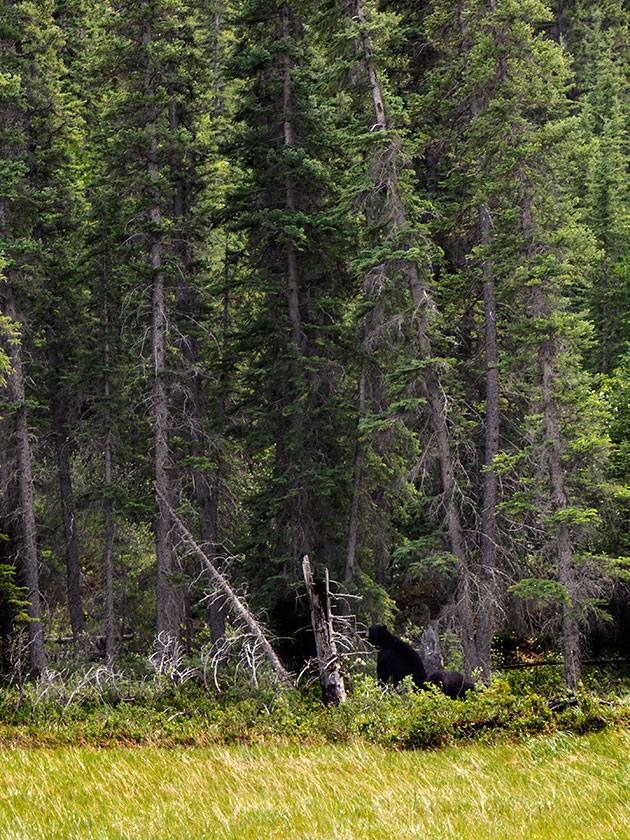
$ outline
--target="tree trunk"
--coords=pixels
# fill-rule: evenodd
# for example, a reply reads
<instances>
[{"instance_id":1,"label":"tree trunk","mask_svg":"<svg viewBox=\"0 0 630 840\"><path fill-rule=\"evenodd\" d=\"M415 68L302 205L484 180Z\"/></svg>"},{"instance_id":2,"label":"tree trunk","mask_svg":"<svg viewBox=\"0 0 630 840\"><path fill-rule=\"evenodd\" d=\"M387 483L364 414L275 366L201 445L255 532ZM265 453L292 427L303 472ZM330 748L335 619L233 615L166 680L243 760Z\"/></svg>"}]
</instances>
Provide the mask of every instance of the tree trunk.
<instances>
[{"instance_id":1,"label":"tree trunk","mask_svg":"<svg viewBox=\"0 0 630 840\"><path fill-rule=\"evenodd\" d=\"M359 505L362 482L363 449L360 438L361 434L360 426L365 416L366 392L366 372L367 365L365 357L362 362L359 381L358 398L358 414L353 471L353 483L345 566L343 580L348 583L353 577L357 567L356 554L357 537L358 533Z\"/></svg>"},{"instance_id":2,"label":"tree trunk","mask_svg":"<svg viewBox=\"0 0 630 840\"><path fill-rule=\"evenodd\" d=\"M184 368L182 386L184 390L184 421L189 442L193 465L190 471L195 502L198 512L201 544L215 566L217 558L219 491L221 467L218 463L216 473L213 477L207 468L198 467L209 444L204 438L204 423L209 411L204 402L201 371L202 362L198 339L183 328L180 332L180 347ZM180 269L182 281L177 290L178 311L186 314L188 322L201 318L199 296L193 285L191 267L193 259L192 247L186 229L191 216L190 199L191 191L182 174L183 167L175 183L173 213L177 233L174 251ZM211 597L208 602L207 615L213 648L219 649L225 637L225 614L220 600ZM177 103L172 103L170 113L170 129L175 136L180 128L180 114ZM228 324L224 322L224 333ZM223 317L227 321L227 311Z\"/></svg>"},{"instance_id":3,"label":"tree trunk","mask_svg":"<svg viewBox=\"0 0 630 840\"><path fill-rule=\"evenodd\" d=\"M491 668L491 645L494 628L494 616L496 605L497 523L496 516L498 497L498 477L493 464L499 451L500 418L499 405L500 394L498 337L497 332L497 316L494 275L487 257L482 265L485 335L486 408L485 417L485 453L483 479L480 560L478 584L479 594L478 598L476 632L475 636L477 660L484 683L489 684ZM482 204L479 208L480 239L482 247L487 248L490 243L491 222L488 208Z\"/></svg>"},{"instance_id":4,"label":"tree trunk","mask_svg":"<svg viewBox=\"0 0 630 840\"><path fill-rule=\"evenodd\" d=\"M475 644L477 663L481 669L483 682L489 685L491 674L491 646L495 619L496 595L497 529L496 517L498 498L498 477L494 469L494 461L499 451L500 429L500 406L499 359L495 286L494 272L487 254L482 264L482 287L484 306L484 344L486 393L485 398L485 442L484 467L482 479L480 559L477 582L478 596L476 614ZM479 242L486 251L490 247L491 221L488 205L481 203L477 210L478 216ZM501 79L507 79L508 71L503 47L504 39L502 33L493 26L494 41L496 45ZM481 109L480 101L488 98L487 92L482 89L471 98L470 111L471 121L475 120ZM463 48L468 56L472 49L459 5L459 23ZM489 0L489 10L493 15L497 12L495 0Z\"/></svg>"},{"instance_id":5,"label":"tree trunk","mask_svg":"<svg viewBox=\"0 0 630 840\"><path fill-rule=\"evenodd\" d=\"M305 348L305 342L300 307L300 296L297 249L292 238L288 236L286 246L286 270L288 313L291 336L290 359L290 380L288 384L291 400L294 404L290 416L291 438L291 479L298 485L292 488L295 494L291 502L290 524L291 540L291 557L296 564L307 549L307 540L303 524L305 520L305 505L304 492L298 480L294 454L302 449L302 432L304 421L304 411L295 405L297 396L303 393L302 376L302 358ZM283 77L283 140L285 148L295 143L292 117L293 106L292 83L292 63L290 54L287 52L282 55ZM285 201L288 212L296 211L296 199L294 178L289 170L284 177ZM281 10L282 24L282 38L286 43L291 35L291 16L289 4L284 3Z\"/></svg>"},{"instance_id":6,"label":"tree trunk","mask_svg":"<svg viewBox=\"0 0 630 840\"><path fill-rule=\"evenodd\" d=\"M169 536L171 524L168 512L161 500L170 497L168 425L169 419L166 373L166 343L167 325L162 235L158 229L161 223L158 182L159 176L157 118L154 101L155 95L149 59L146 58L144 86L146 99L147 125L150 141L147 169L150 181L153 186L153 203L148 212L152 229L149 236L150 246L150 264L152 271L152 330L154 459L155 479L158 496L158 513L155 525L157 580L156 592L157 604L156 634L158 652L170 657L174 654L180 638L181 611L177 592L173 586L174 558ZM143 34L143 45L147 50L152 38L151 21L145 23Z\"/></svg>"},{"instance_id":7,"label":"tree trunk","mask_svg":"<svg viewBox=\"0 0 630 840\"><path fill-rule=\"evenodd\" d=\"M357 0L356 5L356 16L361 28L361 39L362 43L364 60L367 71L372 95L373 105L376 122L373 127L374 129L378 128L387 129L386 115L382 91L376 70L372 61L373 51L368 31L362 0Z\"/></svg>"},{"instance_id":8,"label":"tree trunk","mask_svg":"<svg viewBox=\"0 0 630 840\"><path fill-rule=\"evenodd\" d=\"M610 336L609 293L608 252L606 243L603 246L601 290L601 372L606 375L610 374Z\"/></svg>"},{"instance_id":9,"label":"tree trunk","mask_svg":"<svg viewBox=\"0 0 630 840\"><path fill-rule=\"evenodd\" d=\"M103 318L104 332L104 353L105 379L103 388L105 405L104 481L105 490L104 509L105 539L104 556L105 582L105 663L107 668L112 669L114 665L116 641L115 632L114 577L114 526L113 517L114 509L112 468L113 450L111 410L110 402L111 398L111 386L109 373L111 360L110 355L110 328L107 289L105 284L104 293Z\"/></svg>"},{"instance_id":10,"label":"tree trunk","mask_svg":"<svg viewBox=\"0 0 630 840\"><path fill-rule=\"evenodd\" d=\"M430 624L425 627L420 640L423 661L425 666L426 673L430 676L433 672L444 669L444 664L441 649L440 640L435 626Z\"/></svg>"},{"instance_id":11,"label":"tree trunk","mask_svg":"<svg viewBox=\"0 0 630 840\"><path fill-rule=\"evenodd\" d=\"M15 457L10 421L4 414L0 419L0 565L15 566L15 547L18 541L18 536L15 532L14 521L14 512L20 507L15 499ZM0 591L0 664L3 674L10 674L14 615L16 611ZM0 394L4 392L5 381L0 375ZM2 294L0 288L0 311L2 311Z\"/></svg>"},{"instance_id":12,"label":"tree trunk","mask_svg":"<svg viewBox=\"0 0 630 840\"><path fill-rule=\"evenodd\" d=\"M326 705L338 705L346 701L346 695L344 681L339 668L339 660L335 641L331 615L328 573L326 575L326 595L325 606L323 606L315 588L312 572L308 555L304 555L302 562L302 568L310 606L312 627L315 638L319 673L322 690L323 700Z\"/></svg>"},{"instance_id":13,"label":"tree trunk","mask_svg":"<svg viewBox=\"0 0 630 840\"><path fill-rule=\"evenodd\" d=\"M222 112L221 87L221 50L220 46L221 18L221 4L220 0L215 0L214 23L214 35L215 41L214 48L214 108L217 113Z\"/></svg>"},{"instance_id":14,"label":"tree trunk","mask_svg":"<svg viewBox=\"0 0 630 840\"><path fill-rule=\"evenodd\" d=\"M56 344L57 340L56 331L50 323L46 331L49 378L49 396L53 426L53 437L56 455L59 491L65 542L65 553L67 576L67 595L70 620L76 654L83 645L84 623L84 613L80 585L81 572L75 510L74 508L69 447L70 443L65 414L64 399L58 377L59 362Z\"/></svg>"},{"instance_id":15,"label":"tree trunk","mask_svg":"<svg viewBox=\"0 0 630 840\"><path fill-rule=\"evenodd\" d=\"M538 364L541 380L541 390L545 445L551 490L551 505L554 513L567 510L568 504L562 461L562 438L559 421L559 410L554 394L555 369L557 353L554 336L550 334L548 299L541 281L531 286L531 305L533 318L540 323L543 334L538 347ZM573 563L573 549L571 535L566 521L559 524L555 537L558 581L566 590L566 597L562 605L562 623L565 677L568 689L575 692L581 669L579 646L579 626L575 615L577 591ZM525 191L521 203L521 219L528 258L533 262L535 258L535 249L533 223L529 199Z\"/></svg>"},{"instance_id":16,"label":"tree trunk","mask_svg":"<svg viewBox=\"0 0 630 840\"><path fill-rule=\"evenodd\" d=\"M470 562L459 509L460 500L448 427L446 406L437 368L431 361L432 351L426 315L427 309L431 302L430 291L415 260L405 260L405 266L408 286L415 309L419 357L427 362L423 367L422 382L427 401L436 442L440 466L448 532L451 550L458 563L457 613L466 673L470 673L476 664ZM407 225L407 216L400 194L396 169L399 141L394 137L383 157L387 174L387 198L391 206L392 227L402 239ZM373 53L366 25L362 0L356 0L356 16L360 23L364 58L372 94L376 123L385 130L388 126L379 79L372 60Z\"/></svg>"},{"instance_id":17,"label":"tree trunk","mask_svg":"<svg viewBox=\"0 0 630 840\"><path fill-rule=\"evenodd\" d=\"M287 284L288 310L293 342L293 351L298 358L303 348L303 334L301 320L299 296L299 283L297 259L297 250L292 239L288 237L287 246ZM293 126L291 118L292 108L292 81L291 74L292 66L290 54L286 53L283 57L283 105L284 119L283 124L284 146L293 146ZM285 177L285 198L286 206L289 211L295 211L296 206L294 178L288 171ZM282 8L282 36L285 41L290 38L290 12L289 7L286 3ZM294 426L299 425L302 418L301 414L293 411L292 422ZM299 367L293 372L297 375Z\"/></svg>"},{"instance_id":18,"label":"tree trunk","mask_svg":"<svg viewBox=\"0 0 630 840\"><path fill-rule=\"evenodd\" d=\"M456 478L448 427L444 394L435 364L427 363L423 369L423 385L429 407L437 448L451 552L458 561L458 574L456 594L456 608L464 661L464 670L468 676L477 665L474 635L474 615L472 595L470 560L459 509L460 494ZM408 275L412 301L416 307L418 342L421 359L431 358L431 348L426 320L426 307L429 299L426 287L421 284L416 264L409 262Z\"/></svg>"},{"instance_id":19,"label":"tree trunk","mask_svg":"<svg viewBox=\"0 0 630 840\"><path fill-rule=\"evenodd\" d=\"M19 499L20 503L22 538L22 565L27 592L29 623L28 621L30 676L35 680L44 673L46 666L39 581L38 560L33 484L31 465L31 453L28 426L28 411L25 400L24 377L21 347L12 343L10 350L12 371L8 381L8 389L11 401L15 404L15 425ZM15 302L10 284L5 284L4 291L5 300L4 313L17 323Z\"/></svg>"},{"instance_id":20,"label":"tree trunk","mask_svg":"<svg viewBox=\"0 0 630 840\"><path fill-rule=\"evenodd\" d=\"M175 513L167 500L157 489L158 496L184 539L195 552L202 562L214 582L224 595L227 602L249 630L260 645L268 661L282 682L290 687L294 687L294 681L281 664L275 652L265 636L261 627L249 610L238 597L224 576L217 570L203 550L198 545L182 521Z\"/></svg>"}]
</instances>

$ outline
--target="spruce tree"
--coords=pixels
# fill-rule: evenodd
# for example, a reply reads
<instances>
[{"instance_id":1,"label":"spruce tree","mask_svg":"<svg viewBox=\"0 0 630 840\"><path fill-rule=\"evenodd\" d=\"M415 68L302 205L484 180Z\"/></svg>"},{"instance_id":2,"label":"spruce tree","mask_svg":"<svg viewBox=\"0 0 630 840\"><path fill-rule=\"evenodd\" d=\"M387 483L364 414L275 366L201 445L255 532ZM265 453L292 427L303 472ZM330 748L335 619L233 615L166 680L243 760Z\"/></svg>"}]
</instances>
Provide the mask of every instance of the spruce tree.
<instances>
[{"instance_id":1,"label":"spruce tree","mask_svg":"<svg viewBox=\"0 0 630 840\"><path fill-rule=\"evenodd\" d=\"M200 121L208 90L208 77L203 75L204 49L208 34L200 5L194 2L183 5L167 1L130 6L112 5L113 25L106 14L97 28L94 67L107 74L101 117L110 135L99 132L105 143L104 170L122 190L118 231L126 237L116 245L116 254L128 265L122 273L115 275L129 301L135 297L145 324L140 320L135 328L142 330L150 325L151 415L154 478L159 497L155 523L157 578L157 635L159 651L171 658L178 646L184 617L184 588L176 581L182 570L172 543L170 517L159 496L175 506L178 495L176 440L182 438L182 426L176 413L182 393L193 424L200 422L188 409L195 405L193 376L199 364L189 330L197 328L195 314L199 264L194 264L195 248L203 229L194 216L199 187L198 169L204 145L199 142ZM179 319L178 306L184 309L179 331L171 332Z\"/></svg>"},{"instance_id":2,"label":"spruce tree","mask_svg":"<svg viewBox=\"0 0 630 840\"><path fill-rule=\"evenodd\" d=\"M576 341L584 339L588 328L571 314L566 285L574 278L579 282L579 262L588 262L587 234L579 231L564 184L570 166L571 138L576 124L565 118L567 68L560 50L534 27L549 14L538 0L515 7L511 4L485 0L463 4L436 4L427 23L436 49L445 51L433 74L437 107L451 124L451 177L458 196L449 210L458 214L461 233L458 248L467 250L471 268L478 266L483 293L486 328L485 348L486 398L497 388L490 377L498 369L504 378L502 403L509 410L518 406L518 392L529 394L529 411L541 412L542 426L536 440L527 438L533 431L525 414L519 422L523 437L501 434L503 452L489 442L489 404L486 413L486 455L489 449L493 460L482 465L485 473L509 462L513 446L543 454L548 467L546 489L538 475L538 496L530 498L531 512L536 512L542 529L530 548L544 555L553 547L562 615L566 679L574 689L579 668L578 623L580 607L574 555L579 523L590 517L569 495L572 478L566 452L572 445L569 419L576 407L568 392L559 388L560 377L574 376L588 390L588 381L580 370ZM477 628L479 660L488 674L493 619L487 613L500 594L492 582L501 572L487 552L481 554ZM497 283L499 357L493 354L487 330L493 307L488 285ZM488 544L488 483L482 480L479 498L481 507L481 545ZM524 342L514 330L516 312L530 323L530 342ZM438 97L457 78L459 97L444 107ZM495 532L504 557L508 548L508 521L501 515L501 537ZM517 358L529 358L520 383L513 380ZM510 510L510 499L494 499L495 515ZM535 360L539 376L532 380L530 364ZM513 431L515 416L508 419Z\"/></svg>"},{"instance_id":3,"label":"spruce tree","mask_svg":"<svg viewBox=\"0 0 630 840\"><path fill-rule=\"evenodd\" d=\"M462 513L463 493L452 422L446 402L443 381L447 365L438 353L442 346L433 285L437 251L430 243L427 227L419 221L430 209L427 204L414 200L411 190L410 144L403 126L398 127L390 115L384 92L378 58L372 43L369 21L362 1L344 8L355 21L361 68L364 74L364 90L371 95L372 109L365 112L369 115L371 133L376 132L369 173L373 181L372 192L366 194L366 219L371 225L367 246L374 255L370 273L381 272L408 295L412 313L412 328L415 333L415 346L411 367L418 371L420 391L437 456L448 547L455 562L457 581L455 615L463 652L464 666L468 674L475 666L471 582L471 555Z\"/></svg>"},{"instance_id":4,"label":"spruce tree","mask_svg":"<svg viewBox=\"0 0 630 840\"><path fill-rule=\"evenodd\" d=\"M625 174L630 150L626 139L629 114L627 105L628 21L620 17L621 9L613 20L605 16L601 8L593 8L591 20L584 27L584 41L580 51L591 72L585 76L582 98L583 164L576 179L584 223L592 231L600 253L593 270L587 301L595 328L595 353L589 359L592 369L608 374L616 367L629 338L625 313L629 306L628 261L628 220L629 200Z\"/></svg>"},{"instance_id":5,"label":"spruce tree","mask_svg":"<svg viewBox=\"0 0 630 840\"><path fill-rule=\"evenodd\" d=\"M46 334L49 395L66 550L68 605L75 642L81 637L84 619L80 586L80 567L68 447L72 439L67 424L68 391L62 396L61 380L70 378L71 359L68 352L60 362L61 330L69 334L76 319L73 309L79 297L73 287L74 210L77 194L76 150L80 140L77 120L65 84L65 70L60 57L64 38L54 20L54 3L44 2L37 4L9 3L3 27L3 145L2 246L8 258L3 294L6 314L23 325L21 345L12 347L12 374L9 383L13 413L22 532L22 560L29 600L31 673L38 676L45 667L41 613L28 408L43 400L41 393L34 400L27 392L27 384L32 375L27 368L24 349L40 329Z\"/></svg>"},{"instance_id":6,"label":"spruce tree","mask_svg":"<svg viewBox=\"0 0 630 840\"><path fill-rule=\"evenodd\" d=\"M256 461L257 485L251 497L252 531L247 551L278 596L301 572L300 559L304 552L334 568L339 562L347 512L348 482L343 469L348 456L347 417L342 369L344 333L342 307L349 290L342 254L343 214L338 207L338 190L334 179L343 156L329 106L321 97L321 64L304 40L311 9L304 3L271 4L254 0L241 4L237 21L237 43L231 62L232 72L243 81L242 99L236 114L238 124L228 143L243 174L239 185L229 193L225 213L232 235L244 237L244 254L232 278L232 295L245 303L235 328L243 372L241 377L243 421L248 427L247 444Z\"/></svg>"}]
</instances>

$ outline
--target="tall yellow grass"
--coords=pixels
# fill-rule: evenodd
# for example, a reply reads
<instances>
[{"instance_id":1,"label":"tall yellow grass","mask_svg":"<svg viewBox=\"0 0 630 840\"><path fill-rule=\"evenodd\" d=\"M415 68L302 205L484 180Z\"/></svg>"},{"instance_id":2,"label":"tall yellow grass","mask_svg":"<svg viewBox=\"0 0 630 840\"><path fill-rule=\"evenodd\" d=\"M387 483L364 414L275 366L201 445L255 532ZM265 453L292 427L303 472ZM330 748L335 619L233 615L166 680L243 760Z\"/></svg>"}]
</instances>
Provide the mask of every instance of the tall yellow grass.
<instances>
[{"instance_id":1,"label":"tall yellow grass","mask_svg":"<svg viewBox=\"0 0 630 840\"><path fill-rule=\"evenodd\" d=\"M149 748L103 750L75 748L0 751L0 840L277 840L442 840L486 840L600 840L630 840L630 733L609 731L581 738L559 734L512 745L475 745L432 752L397 752L361 745L223 747L173 750Z\"/></svg>"}]
</instances>

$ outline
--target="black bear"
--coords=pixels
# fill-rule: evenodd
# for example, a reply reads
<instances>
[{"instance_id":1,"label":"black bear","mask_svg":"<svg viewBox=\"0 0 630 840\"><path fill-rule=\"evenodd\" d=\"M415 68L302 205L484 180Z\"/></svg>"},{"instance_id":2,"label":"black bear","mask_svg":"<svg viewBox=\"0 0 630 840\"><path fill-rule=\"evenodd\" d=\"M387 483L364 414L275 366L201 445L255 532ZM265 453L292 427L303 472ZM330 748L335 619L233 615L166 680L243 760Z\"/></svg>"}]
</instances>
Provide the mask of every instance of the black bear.
<instances>
[{"instance_id":1,"label":"black bear","mask_svg":"<svg viewBox=\"0 0 630 840\"><path fill-rule=\"evenodd\" d=\"M453 699L461 697L468 691L474 690L475 687L473 682L458 671L439 670L429 675L427 682L438 686L444 694Z\"/></svg>"},{"instance_id":2,"label":"black bear","mask_svg":"<svg viewBox=\"0 0 630 840\"><path fill-rule=\"evenodd\" d=\"M407 676L411 675L415 684L418 688L425 688L427 676L421 657L410 645L392 633L383 625L373 625L368 629L367 636L369 642L378 648L377 665L377 678L383 685L391 678L394 687Z\"/></svg>"},{"instance_id":3,"label":"black bear","mask_svg":"<svg viewBox=\"0 0 630 840\"><path fill-rule=\"evenodd\" d=\"M383 685L391 678L394 687L407 676L411 675L414 683L419 689L427 688L429 684L435 684L444 694L453 699L461 698L466 692L475 689L473 682L458 671L437 670L428 677L421 657L410 645L389 631L385 625L372 625L367 632L368 641L378 648L377 665L377 678Z\"/></svg>"}]
</instances>

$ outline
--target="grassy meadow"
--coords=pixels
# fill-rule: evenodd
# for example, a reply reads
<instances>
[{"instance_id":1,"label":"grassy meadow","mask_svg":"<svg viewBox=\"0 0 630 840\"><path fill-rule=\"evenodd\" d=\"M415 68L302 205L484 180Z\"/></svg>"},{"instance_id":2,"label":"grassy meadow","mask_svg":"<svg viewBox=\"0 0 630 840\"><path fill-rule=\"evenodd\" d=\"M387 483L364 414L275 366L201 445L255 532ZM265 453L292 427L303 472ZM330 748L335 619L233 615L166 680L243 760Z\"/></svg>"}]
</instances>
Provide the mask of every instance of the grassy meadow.
<instances>
[{"instance_id":1,"label":"grassy meadow","mask_svg":"<svg viewBox=\"0 0 630 840\"><path fill-rule=\"evenodd\" d=\"M370 744L270 745L218 745L201 749L59 747L31 749L5 748L0 751L0 840L253 840L404 840L408 838L498 840L548 838L552 840L619 840L630 837L630 733L621 728L580 736L564 733L526 738L519 743L469 743L437 750L397 751Z\"/></svg>"}]
</instances>

